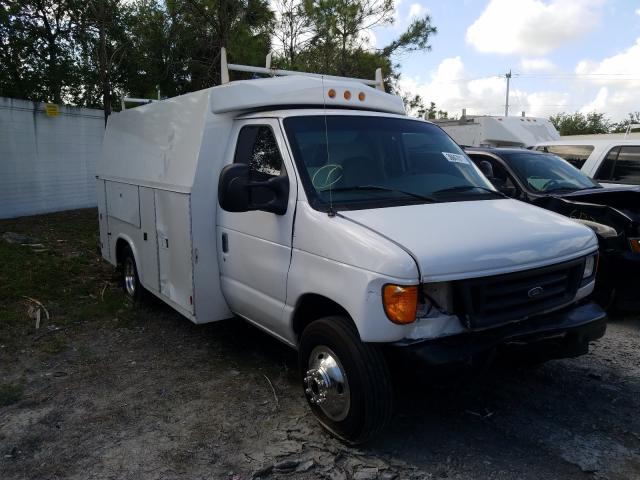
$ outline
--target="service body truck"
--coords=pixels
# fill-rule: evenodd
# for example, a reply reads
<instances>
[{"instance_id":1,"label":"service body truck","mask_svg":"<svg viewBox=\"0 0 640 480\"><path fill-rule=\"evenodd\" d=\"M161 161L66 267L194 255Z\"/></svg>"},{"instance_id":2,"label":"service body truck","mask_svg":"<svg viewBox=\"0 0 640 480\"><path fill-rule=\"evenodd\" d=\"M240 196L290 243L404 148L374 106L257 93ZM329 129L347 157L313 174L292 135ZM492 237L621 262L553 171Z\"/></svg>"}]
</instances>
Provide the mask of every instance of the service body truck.
<instances>
[{"instance_id":1,"label":"service body truck","mask_svg":"<svg viewBox=\"0 0 640 480\"><path fill-rule=\"evenodd\" d=\"M439 119L433 121L438 125L460 145L468 147L517 147L528 148L542 142L558 140L560 135L549 119L537 117L515 116L468 116L463 112L461 119Z\"/></svg>"},{"instance_id":2,"label":"service body truck","mask_svg":"<svg viewBox=\"0 0 640 480\"><path fill-rule=\"evenodd\" d=\"M162 299L194 323L213 322L237 315L299 351L301 380L309 405L324 427L347 442L363 442L382 427L391 416L393 395L386 353L399 350L419 369L422 364L440 365L466 361L510 345L543 345L550 358L585 354L589 342L604 335L606 317L601 309L585 298L593 291L598 243L591 230L565 217L501 196L455 143L435 124L407 117L401 99L351 79L298 75L233 82L113 114L109 119L97 176L102 256L122 268L125 291L135 299L144 290Z\"/></svg>"}]
</instances>

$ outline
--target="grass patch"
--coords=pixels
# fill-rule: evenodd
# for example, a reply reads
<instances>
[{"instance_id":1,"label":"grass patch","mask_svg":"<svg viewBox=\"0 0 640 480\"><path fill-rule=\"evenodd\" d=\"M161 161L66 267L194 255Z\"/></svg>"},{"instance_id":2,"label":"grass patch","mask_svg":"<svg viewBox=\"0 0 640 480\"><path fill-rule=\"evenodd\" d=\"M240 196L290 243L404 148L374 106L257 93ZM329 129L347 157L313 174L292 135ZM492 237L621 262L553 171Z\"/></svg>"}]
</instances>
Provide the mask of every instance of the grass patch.
<instances>
[{"instance_id":1,"label":"grass patch","mask_svg":"<svg viewBox=\"0 0 640 480\"><path fill-rule=\"evenodd\" d=\"M0 235L5 232L13 232L27 235L36 239L43 247L36 248L9 243L0 239L0 329L0 355L10 354L21 348L31 339L36 338L52 329L71 328L77 324L136 315L135 311L128 303L118 284L117 276L113 267L101 258L98 247L99 237L97 209L87 209L0 221ZM61 334L56 332L46 335L44 353L55 354L65 349L66 345L62 339L54 338ZM34 314L37 304L28 299L34 299L43 304L50 316L48 320L42 309L40 313L40 324L36 330L36 319Z\"/></svg>"},{"instance_id":2,"label":"grass patch","mask_svg":"<svg viewBox=\"0 0 640 480\"><path fill-rule=\"evenodd\" d=\"M24 389L22 385L14 384L0 384L0 406L8 406L16 403L21 400L24 392Z\"/></svg>"}]
</instances>

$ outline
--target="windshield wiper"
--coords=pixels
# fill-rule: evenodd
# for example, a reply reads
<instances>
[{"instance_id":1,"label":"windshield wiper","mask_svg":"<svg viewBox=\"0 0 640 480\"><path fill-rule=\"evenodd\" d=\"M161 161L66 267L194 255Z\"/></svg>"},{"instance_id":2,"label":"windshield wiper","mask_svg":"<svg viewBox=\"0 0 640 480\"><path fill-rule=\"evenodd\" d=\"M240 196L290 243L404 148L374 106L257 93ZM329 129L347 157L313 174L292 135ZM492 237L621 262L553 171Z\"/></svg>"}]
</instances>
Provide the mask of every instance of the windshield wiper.
<instances>
[{"instance_id":1,"label":"windshield wiper","mask_svg":"<svg viewBox=\"0 0 640 480\"><path fill-rule=\"evenodd\" d=\"M435 203L439 201L434 197L415 193L398 189L387 187L375 185L359 185L357 186L343 187L321 190L322 192L326 192L331 190L332 192L353 191L373 190L390 192L399 193L412 197L425 201L432 203Z\"/></svg>"},{"instance_id":2,"label":"windshield wiper","mask_svg":"<svg viewBox=\"0 0 640 480\"><path fill-rule=\"evenodd\" d=\"M480 186L468 185L460 185L458 186L450 187L433 192L434 195L467 191L477 189L506 198L510 198L509 196L499 191L484 187Z\"/></svg>"},{"instance_id":3,"label":"windshield wiper","mask_svg":"<svg viewBox=\"0 0 640 480\"><path fill-rule=\"evenodd\" d=\"M543 193L565 192L575 192L584 190L584 189L573 187L559 187L551 189L547 190L544 190Z\"/></svg>"}]
</instances>

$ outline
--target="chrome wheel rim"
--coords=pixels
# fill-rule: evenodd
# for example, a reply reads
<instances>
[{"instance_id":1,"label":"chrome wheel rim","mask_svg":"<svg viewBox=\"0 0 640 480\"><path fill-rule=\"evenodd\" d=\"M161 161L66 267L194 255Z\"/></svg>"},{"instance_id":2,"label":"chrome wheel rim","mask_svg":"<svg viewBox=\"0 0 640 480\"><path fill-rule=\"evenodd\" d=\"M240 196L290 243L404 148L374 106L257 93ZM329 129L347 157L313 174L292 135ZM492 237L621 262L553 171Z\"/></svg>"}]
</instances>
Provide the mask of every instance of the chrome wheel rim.
<instances>
[{"instance_id":1,"label":"chrome wheel rim","mask_svg":"<svg viewBox=\"0 0 640 480\"><path fill-rule=\"evenodd\" d=\"M327 417L335 421L341 421L348 415L350 407L350 393L348 380L345 370L336 354L329 348L325 346L316 346L309 357L308 368L304 378L305 393L310 403L320 408Z\"/></svg>"},{"instance_id":2,"label":"chrome wheel rim","mask_svg":"<svg viewBox=\"0 0 640 480\"><path fill-rule=\"evenodd\" d=\"M134 297L136 292L136 280L135 269L133 261L131 258L127 258L124 263L124 282L126 291L129 296Z\"/></svg>"}]
</instances>

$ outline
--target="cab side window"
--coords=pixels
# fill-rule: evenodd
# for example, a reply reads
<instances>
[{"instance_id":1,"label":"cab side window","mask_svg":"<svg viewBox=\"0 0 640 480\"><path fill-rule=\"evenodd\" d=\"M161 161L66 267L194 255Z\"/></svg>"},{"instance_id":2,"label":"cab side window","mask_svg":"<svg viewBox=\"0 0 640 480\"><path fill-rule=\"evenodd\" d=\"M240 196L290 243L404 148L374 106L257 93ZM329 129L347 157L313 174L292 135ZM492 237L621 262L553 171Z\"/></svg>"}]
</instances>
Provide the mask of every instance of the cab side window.
<instances>
[{"instance_id":1,"label":"cab side window","mask_svg":"<svg viewBox=\"0 0 640 480\"><path fill-rule=\"evenodd\" d=\"M281 154L278 147L277 142L271 127L262 125L250 125L243 127L240 131L234 159L234 163L244 163L250 166L250 181L265 181L270 178L280 176L283 172L284 168Z\"/></svg>"},{"instance_id":2,"label":"cab side window","mask_svg":"<svg viewBox=\"0 0 640 480\"><path fill-rule=\"evenodd\" d=\"M547 146L542 146L536 147L536 150L554 154L564 159L580 170L593 151L595 146L589 145L549 145Z\"/></svg>"},{"instance_id":3,"label":"cab side window","mask_svg":"<svg viewBox=\"0 0 640 480\"><path fill-rule=\"evenodd\" d=\"M470 154L469 156L488 179L497 189L503 191L508 189L517 195L519 191L517 185L505 168L497 161L492 157L486 155Z\"/></svg>"},{"instance_id":4,"label":"cab side window","mask_svg":"<svg viewBox=\"0 0 640 480\"><path fill-rule=\"evenodd\" d=\"M616 148L611 149L602 163L595 176L595 179L600 180L612 180L612 176L620 148L616 146Z\"/></svg>"},{"instance_id":5,"label":"cab side window","mask_svg":"<svg viewBox=\"0 0 640 480\"><path fill-rule=\"evenodd\" d=\"M640 146L622 146L619 150L611 178L612 181L622 183L640 185Z\"/></svg>"}]
</instances>

